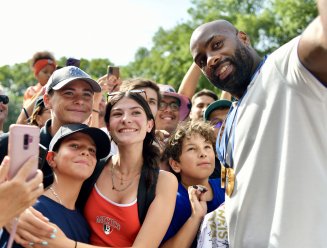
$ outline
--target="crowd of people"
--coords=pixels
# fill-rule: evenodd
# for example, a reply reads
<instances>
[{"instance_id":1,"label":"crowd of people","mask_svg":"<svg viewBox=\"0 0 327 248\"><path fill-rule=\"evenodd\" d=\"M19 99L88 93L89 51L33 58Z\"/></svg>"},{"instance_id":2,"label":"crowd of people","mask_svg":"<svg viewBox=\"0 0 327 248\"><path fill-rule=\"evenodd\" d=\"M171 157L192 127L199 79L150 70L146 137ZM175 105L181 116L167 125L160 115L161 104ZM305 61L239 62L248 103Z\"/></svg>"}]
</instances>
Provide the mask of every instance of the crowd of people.
<instances>
[{"instance_id":1,"label":"crowd of people","mask_svg":"<svg viewBox=\"0 0 327 248\"><path fill-rule=\"evenodd\" d=\"M70 60L64 67L58 67L52 53L40 51L33 56L32 70L38 83L27 88L16 124L34 125L40 128L40 146L46 148L43 164L31 179L29 172L37 159L37 153L22 164L17 174L9 179L10 158L8 154L9 132L3 133L3 126L8 114L9 99L4 88L0 88L0 247L142 247L317 247L326 247L327 241L324 232L327 222L324 212L327 204L323 197L326 187L327 136L325 130L327 103L327 17L327 0L319 0L317 4L320 14L303 33L267 56L260 57L251 45L248 35L226 20L219 20L203 24L193 31L190 41L190 50L194 60L177 91L170 85L143 78L123 79L112 74L104 75L96 80ZM202 73L223 92L220 96L208 89L196 90Z\"/></svg>"}]
</instances>

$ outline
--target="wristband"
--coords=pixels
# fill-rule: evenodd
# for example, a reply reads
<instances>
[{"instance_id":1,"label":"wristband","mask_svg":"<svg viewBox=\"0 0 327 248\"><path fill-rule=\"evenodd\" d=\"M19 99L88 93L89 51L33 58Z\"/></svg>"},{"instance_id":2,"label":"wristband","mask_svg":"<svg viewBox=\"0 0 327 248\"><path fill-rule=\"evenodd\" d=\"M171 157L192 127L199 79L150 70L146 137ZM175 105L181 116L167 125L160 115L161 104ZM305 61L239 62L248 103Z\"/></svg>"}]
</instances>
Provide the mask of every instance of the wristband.
<instances>
[{"instance_id":1,"label":"wristband","mask_svg":"<svg viewBox=\"0 0 327 248\"><path fill-rule=\"evenodd\" d=\"M95 109L92 109L93 112L100 113L100 111Z\"/></svg>"},{"instance_id":2,"label":"wristband","mask_svg":"<svg viewBox=\"0 0 327 248\"><path fill-rule=\"evenodd\" d=\"M29 120L29 116L27 111L23 106L23 109L21 110L23 110L27 120L28 118Z\"/></svg>"}]
</instances>

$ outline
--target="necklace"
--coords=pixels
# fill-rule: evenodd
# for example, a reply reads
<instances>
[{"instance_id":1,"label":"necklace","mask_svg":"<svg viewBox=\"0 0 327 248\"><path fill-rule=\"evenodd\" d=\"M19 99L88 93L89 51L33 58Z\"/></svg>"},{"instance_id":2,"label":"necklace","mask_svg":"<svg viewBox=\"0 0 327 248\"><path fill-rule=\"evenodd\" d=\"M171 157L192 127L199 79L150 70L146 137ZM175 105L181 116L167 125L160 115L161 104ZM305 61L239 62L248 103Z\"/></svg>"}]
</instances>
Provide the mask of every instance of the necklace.
<instances>
[{"instance_id":1,"label":"necklace","mask_svg":"<svg viewBox=\"0 0 327 248\"><path fill-rule=\"evenodd\" d=\"M114 185L115 170L115 166L113 165L112 164L111 171L112 186L112 190L114 190L118 192L121 192L126 190L127 189L133 184L134 180L140 173L137 173L135 177L131 177L133 178L127 180L123 180L123 178L122 177L118 178L120 179L120 185L123 186L123 181L130 181L126 186L119 189Z\"/></svg>"},{"instance_id":2,"label":"necklace","mask_svg":"<svg viewBox=\"0 0 327 248\"><path fill-rule=\"evenodd\" d=\"M63 205L63 204L59 196L52 187L49 187L49 189L51 192L55 197L58 201L59 203Z\"/></svg>"}]
</instances>

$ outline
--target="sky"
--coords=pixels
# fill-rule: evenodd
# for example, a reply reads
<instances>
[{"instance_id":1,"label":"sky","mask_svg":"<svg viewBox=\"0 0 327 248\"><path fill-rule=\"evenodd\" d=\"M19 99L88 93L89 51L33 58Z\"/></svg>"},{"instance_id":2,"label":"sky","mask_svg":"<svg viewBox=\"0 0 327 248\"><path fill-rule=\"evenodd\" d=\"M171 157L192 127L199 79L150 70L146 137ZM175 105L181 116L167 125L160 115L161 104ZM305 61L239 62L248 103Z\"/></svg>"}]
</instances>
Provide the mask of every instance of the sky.
<instances>
[{"instance_id":1,"label":"sky","mask_svg":"<svg viewBox=\"0 0 327 248\"><path fill-rule=\"evenodd\" d=\"M32 57L35 52L47 50L53 53L56 59L63 57L69 57L90 59L99 58L107 58L116 65L123 66L134 60L134 56L139 47L145 47L150 49L152 45L152 39L159 27L169 29L190 19L186 9L191 7L191 0L64 0L0 0L1 13L0 18L0 66L26 62Z\"/></svg>"}]
</instances>

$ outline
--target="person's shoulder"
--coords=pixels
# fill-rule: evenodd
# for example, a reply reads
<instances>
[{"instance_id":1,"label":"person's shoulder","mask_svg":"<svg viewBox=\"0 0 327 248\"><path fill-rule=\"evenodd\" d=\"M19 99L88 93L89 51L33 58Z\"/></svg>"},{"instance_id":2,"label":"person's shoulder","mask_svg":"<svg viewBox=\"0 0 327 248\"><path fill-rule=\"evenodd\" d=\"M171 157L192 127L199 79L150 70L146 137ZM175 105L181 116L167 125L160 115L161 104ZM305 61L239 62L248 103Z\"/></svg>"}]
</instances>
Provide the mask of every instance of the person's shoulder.
<instances>
[{"instance_id":1,"label":"person's shoulder","mask_svg":"<svg viewBox=\"0 0 327 248\"><path fill-rule=\"evenodd\" d=\"M159 170L158 179L161 180L168 180L166 181L176 182L177 185L177 180L176 176L172 173L168 171L164 170Z\"/></svg>"},{"instance_id":2,"label":"person's shoulder","mask_svg":"<svg viewBox=\"0 0 327 248\"><path fill-rule=\"evenodd\" d=\"M158 179L157 188L162 189L173 188L177 190L177 186L178 184L176 176L170 172L162 170L160 170L158 175Z\"/></svg>"}]
</instances>

